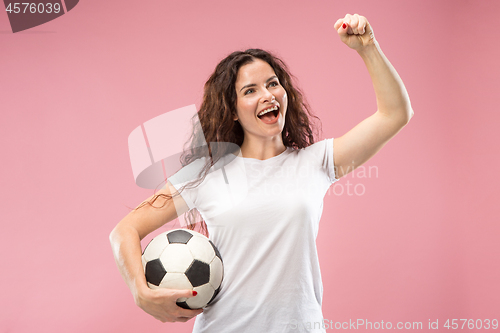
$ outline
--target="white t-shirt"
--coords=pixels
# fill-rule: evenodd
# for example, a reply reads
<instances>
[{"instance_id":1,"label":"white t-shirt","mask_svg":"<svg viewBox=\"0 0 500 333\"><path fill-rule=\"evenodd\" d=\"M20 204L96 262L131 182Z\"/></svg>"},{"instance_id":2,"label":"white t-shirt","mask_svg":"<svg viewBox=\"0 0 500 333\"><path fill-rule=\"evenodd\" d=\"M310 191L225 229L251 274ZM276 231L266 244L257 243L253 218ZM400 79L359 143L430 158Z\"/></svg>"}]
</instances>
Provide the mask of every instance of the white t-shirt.
<instances>
[{"instance_id":1,"label":"white t-shirt","mask_svg":"<svg viewBox=\"0 0 500 333\"><path fill-rule=\"evenodd\" d=\"M323 208L323 199L328 189L335 181L332 138L318 142L304 149L295 150L289 147L279 155L266 160L238 157L231 154L222 159L217 165L225 165L214 169L198 187L180 192L190 209L196 208L205 220L211 240L219 249L224 265L224 277L220 292L210 305L196 319L193 331L197 333L243 332L326 332L321 328L323 320L321 307L323 290L315 241ZM184 184L181 170L169 179L177 190ZM201 159L191 163L198 167L203 164Z\"/></svg>"}]
</instances>

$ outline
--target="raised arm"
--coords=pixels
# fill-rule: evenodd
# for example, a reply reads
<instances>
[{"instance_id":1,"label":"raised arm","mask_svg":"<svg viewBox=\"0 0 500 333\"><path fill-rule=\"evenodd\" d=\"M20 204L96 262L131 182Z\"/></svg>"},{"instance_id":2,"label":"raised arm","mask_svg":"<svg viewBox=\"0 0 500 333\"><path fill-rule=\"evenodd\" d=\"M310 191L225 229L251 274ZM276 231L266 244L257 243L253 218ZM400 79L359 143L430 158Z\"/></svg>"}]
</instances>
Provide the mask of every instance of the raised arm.
<instances>
[{"instance_id":1,"label":"raised arm","mask_svg":"<svg viewBox=\"0 0 500 333\"><path fill-rule=\"evenodd\" d=\"M176 299L183 297L194 297L193 292L189 290L149 289L146 282L141 259L142 253L140 240L153 231L187 211L188 207L181 196L174 196L172 200L167 200L163 197L158 197L154 203L154 207L146 205L131 212L119 222L110 235L110 240L115 260L122 276L132 293L136 304L146 312L163 322L186 321L199 314L203 310L192 310L184 309L176 305ZM167 188L156 193L168 195L175 192L175 188L167 181ZM152 200L152 196L145 201Z\"/></svg>"},{"instance_id":2,"label":"raised arm","mask_svg":"<svg viewBox=\"0 0 500 333\"><path fill-rule=\"evenodd\" d=\"M337 21L334 26L338 33L342 42L358 52L366 65L374 87L377 105L377 111L342 136L334 140L334 161L337 178L340 178L366 162L372 157L407 124L413 115L413 112L408 94L404 85L397 72L383 53L366 18L357 14L352 15L348 14L344 18Z\"/></svg>"}]
</instances>

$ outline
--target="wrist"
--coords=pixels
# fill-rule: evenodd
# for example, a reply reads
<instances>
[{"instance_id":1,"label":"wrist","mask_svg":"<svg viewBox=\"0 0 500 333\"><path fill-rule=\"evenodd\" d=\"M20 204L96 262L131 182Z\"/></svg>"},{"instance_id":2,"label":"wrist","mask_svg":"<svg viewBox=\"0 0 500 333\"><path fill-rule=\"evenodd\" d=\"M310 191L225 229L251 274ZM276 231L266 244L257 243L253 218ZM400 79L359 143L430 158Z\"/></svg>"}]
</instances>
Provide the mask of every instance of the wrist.
<instances>
[{"instance_id":1,"label":"wrist","mask_svg":"<svg viewBox=\"0 0 500 333\"><path fill-rule=\"evenodd\" d=\"M360 48L361 49L356 50L361 57L362 57L364 61L375 56L380 55L381 51L379 44L374 38L371 43Z\"/></svg>"},{"instance_id":2,"label":"wrist","mask_svg":"<svg viewBox=\"0 0 500 333\"><path fill-rule=\"evenodd\" d=\"M151 290L148 286L146 281L144 280L146 279L136 279L132 285L132 293L134 297L136 304L139 304L141 300L145 298L145 297Z\"/></svg>"}]
</instances>

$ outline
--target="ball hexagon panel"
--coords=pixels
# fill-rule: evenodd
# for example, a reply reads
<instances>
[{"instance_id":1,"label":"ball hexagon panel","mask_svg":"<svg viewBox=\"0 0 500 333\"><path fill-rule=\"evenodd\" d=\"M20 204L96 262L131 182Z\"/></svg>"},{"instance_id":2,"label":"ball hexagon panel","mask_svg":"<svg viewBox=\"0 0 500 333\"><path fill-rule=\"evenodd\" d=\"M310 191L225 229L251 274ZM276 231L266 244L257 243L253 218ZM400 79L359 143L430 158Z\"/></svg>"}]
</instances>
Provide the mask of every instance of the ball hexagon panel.
<instances>
[{"instance_id":1,"label":"ball hexagon panel","mask_svg":"<svg viewBox=\"0 0 500 333\"><path fill-rule=\"evenodd\" d=\"M192 290L198 291L198 295L194 297L186 299L186 304L192 309L196 309L204 307L210 300L215 292L214 288L209 284L208 283L198 287L196 287Z\"/></svg>"},{"instance_id":2,"label":"ball hexagon panel","mask_svg":"<svg viewBox=\"0 0 500 333\"><path fill-rule=\"evenodd\" d=\"M167 237L170 244L174 243L187 244L189 240L193 237L193 234L185 230L179 229L181 230L178 230L172 231L167 234Z\"/></svg>"},{"instance_id":3,"label":"ball hexagon panel","mask_svg":"<svg viewBox=\"0 0 500 333\"><path fill-rule=\"evenodd\" d=\"M160 260L161 259L155 259L146 263L145 272L146 280L150 283L156 286L159 286L162 280L166 274L167 273Z\"/></svg>"},{"instance_id":4,"label":"ball hexagon panel","mask_svg":"<svg viewBox=\"0 0 500 333\"><path fill-rule=\"evenodd\" d=\"M212 247L214 251L216 256L222 261L222 258L219 251L215 246L211 240L209 240L209 242Z\"/></svg>"},{"instance_id":5,"label":"ball hexagon panel","mask_svg":"<svg viewBox=\"0 0 500 333\"><path fill-rule=\"evenodd\" d=\"M193 261L192 255L188 247L184 244L169 244L166 248L162 253L159 258L162 262L166 271L174 273L184 273L191 265Z\"/></svg>"},{"instance_id":6,"label":"ball hexagon panel","mask_svg":"<svg viewBox=\"0 0 500 333\"><path fill-rule=\"evenodd\" d=\"M223 277L223 265L221 259L218 258L220 257L215 257L211 263L210 264L210 278L209 282L213 287L215 289L219 287L222 281Z\"/></svg>"},{"instance_id":7,"label":"ball hexagon panel","mask_svg":"<svg viewBox=\"0 0 500 333\"><path fill-rule=\"evenodd\" d=\"M190 250L194 258L200 261L207 263L207 264L211 262L215 256L215 252L213 248L206 238L201 236L194 236L187 244L187 246Z\"/></svg>"},{"instance_id":8,"label":"ball hexagon panel","mask_svg":"<svg viewBox=\"0 0 500 333\"><path fill-rule=\"evenodd\" d=\"M211 303L218 294L220 291L220 285L219 288L216 289L212 297L207 304L208 305Z\"/></svg>"},{"instance_id":9,"label":"ball hexagon panel","mask_svg":"<svg viewBox=\"0 0 500 333\"><path fill-rule=\"evenodd\" d=\"M162 233L153 239L146 247L143 252L143 257L145 258L146 262L159 258L161 254L168 244L168 240L166 236L166 233Z\"/></svg>"},{"instance_id":10,"label":"ball hexagon panel","mask_svg":"<svg viewBox=\"0 0 500 333\"><path fill-rule=\"evenodd\" d=\"M190 267L185 271L185 274L191 283L193 287L197 287L202 285L208 283L210 279L210 268L209 264L203 262L195 259L192 263Z\"/></svg>"},{"instance_id":11,"label":"ball hexagon panel","mask_svg":"<svg viewBox=\"0 0 500 333\"><path fill-rule=\"evenodd\" d=\"M189 290L193 289L193 288L187 277L186 277L184 273L166 273L163 278L159 286L161 288L176 289L181 290L185 289Z\"/></svg>"}]
</instances>

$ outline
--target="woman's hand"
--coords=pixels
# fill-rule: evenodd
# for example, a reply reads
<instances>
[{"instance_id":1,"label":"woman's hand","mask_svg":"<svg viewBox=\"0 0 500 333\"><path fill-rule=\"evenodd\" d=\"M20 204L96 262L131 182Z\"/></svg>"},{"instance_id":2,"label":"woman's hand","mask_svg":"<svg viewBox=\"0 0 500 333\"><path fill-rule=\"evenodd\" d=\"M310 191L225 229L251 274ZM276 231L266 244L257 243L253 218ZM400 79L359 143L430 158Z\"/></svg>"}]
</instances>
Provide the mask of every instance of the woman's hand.
<instances>
[{"instance_id":1,"label":"woman's hand","mask_svg":"<svg viewBox=\"0 0 500 333\"><path fill-rule=\"evenodd\" d=\"M193 291L189 290L155 289L156 290L149 289L147 286L138 290L135 296L135 302L140 308L157 319L163 322L185 322L203 312L203 309L192 310L181 308L176 303L177 299L185 297L187 298L194 297Z\"/></svg>"},{"instance_id":2,"label":"woman's hand","mask_svg":"<svg viewBox=\"0 0 500 333\"><path fill-rule=\"evenodd\" d=\"M359 52L364 48L371 45L375 44L375 39L373 31L369 23L366 18L357 14L352 15L348 14L344 18L337 20L334 26L338 33L342 42L343 42L351 48Z\"/></svg>"}]
</instances>

